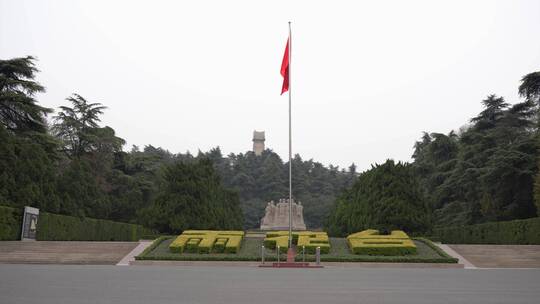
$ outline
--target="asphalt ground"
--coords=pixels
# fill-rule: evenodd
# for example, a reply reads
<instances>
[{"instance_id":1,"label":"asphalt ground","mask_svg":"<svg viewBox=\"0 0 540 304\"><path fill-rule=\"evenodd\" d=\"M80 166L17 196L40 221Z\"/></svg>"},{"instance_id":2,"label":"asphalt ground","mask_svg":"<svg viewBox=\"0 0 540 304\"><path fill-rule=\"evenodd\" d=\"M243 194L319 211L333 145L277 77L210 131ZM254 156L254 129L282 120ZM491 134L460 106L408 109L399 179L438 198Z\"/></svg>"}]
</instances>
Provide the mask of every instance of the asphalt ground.
<instances>
[{"instance_id":1,"label":"asphalt ground","mask_svg":"<svg viewBox=\"0 0 540 304\"><path fill-rule=\"evenodd\" d=\"M264 304L289 303L430 303L540 303L540 269L381 269L359 268L291 269L262 269L255 267L207 267L185 266L181 267L137 266L55 265L20 265L6 264L0 266L0 304L21 303L57 304L62 303L124 303L128 304L192 303L196 304L229 303L260 303Z\"/></svg>"}]
</instances>

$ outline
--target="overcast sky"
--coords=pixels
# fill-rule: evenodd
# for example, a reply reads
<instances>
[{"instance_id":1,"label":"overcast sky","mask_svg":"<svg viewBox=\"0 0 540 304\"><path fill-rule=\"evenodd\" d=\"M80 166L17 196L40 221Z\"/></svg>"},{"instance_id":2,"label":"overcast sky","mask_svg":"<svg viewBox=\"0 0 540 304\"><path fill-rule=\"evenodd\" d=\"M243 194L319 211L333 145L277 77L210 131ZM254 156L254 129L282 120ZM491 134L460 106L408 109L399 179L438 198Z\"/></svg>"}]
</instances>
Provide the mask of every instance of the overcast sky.
<instances>
[{"instance_id":1,"label":"overcast sky","mask_svg":"<svg viewBox=\"0 0 540 304\"><path fill-rule=\"evenodd\" d=\"M293 93L293 152L326 164L348 166L354 161L361 171L388 158L409 161L414 143L424 131L446 133L463 125L481 110L480 100L492 93L504 96L509 103L519 102L517 88L523 75L540 69L540 1L214 1L0 1L0 59L32 55L38 57L38 81L48 89L37 97L43 106L55 108L66 103L65 98L75 91L93 102L100 102L108 107L102 121L128 142L124 149L151 144L176 152L206 150L219 145L224 153L248 151L252 149L252 130L266 130L266 145L286 160L288 153L288 98L280 95L282 79L279 72L288 32L287 21L293 21L292 89Z\"/></svg>"}]
</instances>

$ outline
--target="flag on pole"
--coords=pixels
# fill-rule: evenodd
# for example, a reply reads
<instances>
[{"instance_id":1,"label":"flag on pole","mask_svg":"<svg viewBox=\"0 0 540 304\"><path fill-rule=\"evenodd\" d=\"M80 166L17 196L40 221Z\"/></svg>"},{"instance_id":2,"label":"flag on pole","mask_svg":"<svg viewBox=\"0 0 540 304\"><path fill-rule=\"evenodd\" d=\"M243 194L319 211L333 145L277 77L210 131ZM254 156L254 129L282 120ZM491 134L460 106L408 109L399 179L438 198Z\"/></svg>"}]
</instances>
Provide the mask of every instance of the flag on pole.
<instances>
[{"instance_id":1,"label":"flag on pole","mask_svg":"<svg viewBox=\"0 0 540 304\"><path fill-rule=\"evenodd\" d=\"M280 72L283 78L283 82L281 95L289 90L289 39L287 39L287 42L283 59Z\"/></svg>"},{"instance_id":2,"label":"flag on pole","mask_svg":"<svg viewBox=\"0 0 540 304\"><path fill-rule=\"evenodd\" d=\"M289 253L291 253L293 244L292 229L292 128L291 117L292 119L291 110L291 88L290 84L291 68L291 56L292 46L291 48L292 38L291 23L289 20L289 37L288 37L284 55L280 72L283 77L283 82L281 95L285 92L289 92L288 96L289 102L289 169L289 234L288 240L289 246Z\"/></svg>"}]
</instances>

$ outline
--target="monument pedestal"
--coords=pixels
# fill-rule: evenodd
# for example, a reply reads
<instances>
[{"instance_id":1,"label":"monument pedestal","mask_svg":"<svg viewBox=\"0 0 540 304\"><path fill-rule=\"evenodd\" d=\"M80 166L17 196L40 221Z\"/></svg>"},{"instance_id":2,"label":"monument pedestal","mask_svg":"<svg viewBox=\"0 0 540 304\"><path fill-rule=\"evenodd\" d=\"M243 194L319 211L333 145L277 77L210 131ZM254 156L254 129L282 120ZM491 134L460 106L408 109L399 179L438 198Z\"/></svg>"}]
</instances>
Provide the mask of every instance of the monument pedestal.
<instances>
[{"instance_id":1,"label":"monument pedestal","mask_svg":"<svg viewBox=\"0 0 540 304\"><path fill-rule=\"evenodd\" d=\"M292 246L294 247L288 249L287 256L287 261L285 262L275 262L267 264L262 264L258 266L260 267L281 268L323 268L323 266L321 265L313 265L308 262L295 262L296 252L296 246Z\"/></svg>"},{"instance_id":2,"label":"monument pedestal","mask_svg":"<svg viewBox=\"0 0 540 304\"><path fill-rule=\"evenodd\" d=\"M287 263L293 263L295 262L296 252L295 246L292 246L294 247L288 249L287 256Z\"/></svg>"},{"instance_id":3,"label":"monument pedestal","mask_svg":"<svg viewBox=\"0 0 540 304\"><path fill-rule=\"evenodd\" d=\"M257 267L266 268L324 268L324 266L320 265L311 264L307 262L283 262L277 263L279 262L275 262L271 263L261 264Z\"/></svg>"}]
</instances>

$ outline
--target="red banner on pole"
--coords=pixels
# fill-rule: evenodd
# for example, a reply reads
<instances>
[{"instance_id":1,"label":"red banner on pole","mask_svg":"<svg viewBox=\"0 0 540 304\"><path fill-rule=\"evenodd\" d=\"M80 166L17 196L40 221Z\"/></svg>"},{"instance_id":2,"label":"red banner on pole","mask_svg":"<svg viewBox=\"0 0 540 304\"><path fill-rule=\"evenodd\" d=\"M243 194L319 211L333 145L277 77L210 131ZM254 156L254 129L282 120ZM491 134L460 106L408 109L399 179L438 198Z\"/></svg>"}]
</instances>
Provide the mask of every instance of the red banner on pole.
<instances>
[{"instance_id":1,"label":"red banner on pole","mask_svg":"<svg viewBox=\"0 0 540 304\"><path fill-rule=\"evenodd\" d=\"M280 72L283 77L283 83L282 88L281 95L289 90L289 40L288 38L283 59Z\"/></svg>"}]
</instances>

